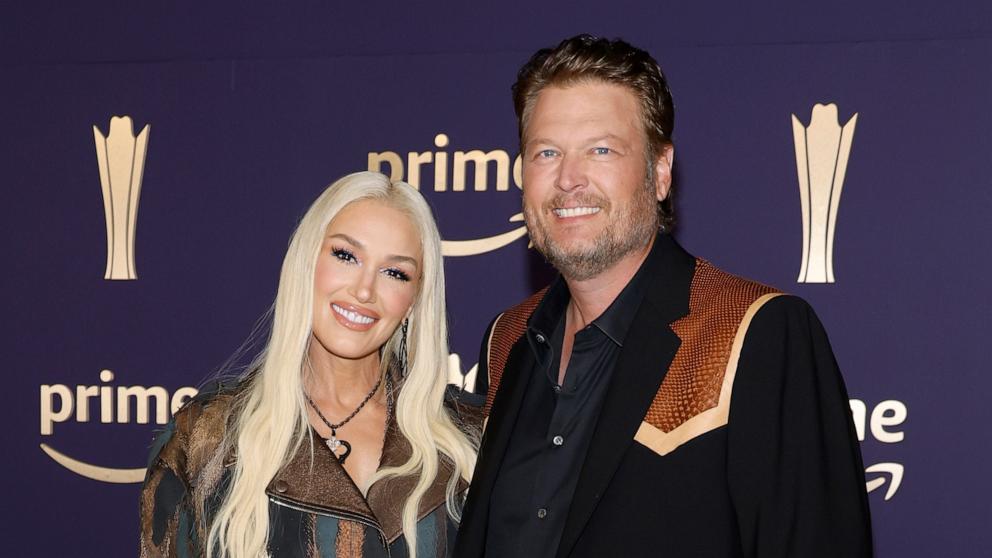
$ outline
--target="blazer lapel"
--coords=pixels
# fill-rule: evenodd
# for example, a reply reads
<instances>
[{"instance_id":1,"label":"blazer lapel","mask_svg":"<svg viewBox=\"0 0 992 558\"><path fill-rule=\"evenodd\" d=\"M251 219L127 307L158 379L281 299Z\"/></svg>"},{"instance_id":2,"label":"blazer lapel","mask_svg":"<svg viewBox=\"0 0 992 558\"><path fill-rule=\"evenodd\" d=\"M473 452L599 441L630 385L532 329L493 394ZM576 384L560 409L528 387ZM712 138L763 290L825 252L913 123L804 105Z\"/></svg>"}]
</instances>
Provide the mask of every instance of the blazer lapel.
<instances>
[{"instance_id":1,"label":"blazer lapel","mask_svg":"<svg viewBox=\"0 0 992 558\"><path fill-rule=\"evenodd\" d=\"M484 549L491 492L517 420L528 380L527 372L533 368L533 357L526 341L522 338L512 349L493 404L478 456L478 464L473 476L464 510L458 538L457 556L481 556Z\"/></svg>"},{"instance_id":2,"label":"blazer lapel","mask_svg":"<svg viewBox=\"0 0 992 558\"><path fill-rule=\"evenodd\" d=\"M645 264L649 266L651 286L635 316L621 350L579 478L556 556L568 556L610 482L654 398L681 343L679 338L668 325L688 313L689 288L696 261L668 236L659 235L654 249Z\"/></svg>"},{"instance_id":3,"label":"blazer lapel","mask_svg":"<svg viewBox=\"0 0 992 558\"><path fill-rule=\"evenodd\" d=\"M620 354L576 488L559 547L558 556L567 556L608 485L655 395L680 344L679 338L667 327L646 319L650 313L642 306Z\"/></svg>"}]
</instances>

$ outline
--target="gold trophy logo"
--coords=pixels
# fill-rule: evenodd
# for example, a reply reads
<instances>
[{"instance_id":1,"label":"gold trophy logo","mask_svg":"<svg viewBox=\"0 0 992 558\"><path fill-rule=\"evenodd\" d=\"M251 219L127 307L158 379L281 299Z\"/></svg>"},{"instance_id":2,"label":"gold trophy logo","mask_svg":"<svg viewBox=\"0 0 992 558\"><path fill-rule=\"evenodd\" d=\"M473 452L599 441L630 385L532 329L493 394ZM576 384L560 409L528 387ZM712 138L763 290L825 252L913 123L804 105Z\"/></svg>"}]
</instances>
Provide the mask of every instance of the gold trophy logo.
<instances>
[{"instance_id":1,"label":"gold trophy logo","mask_svg":"<svg viewBox=\"0 0 992 558\"><path fill-rule=\"evenodd\" d=\"M135 236L137 212L150 126L146 125L138 135L134 136L132 119L128 116L113 116L110 122L108 135L104 136L96 125L93 130L104 203L107 238L107 256L105 280L137 280L135 265Z\"/></svg>"},{"instance_id":2,"label":"gold trophy logo","mask_svg":"<svg viewBox=\"0 0 992 558\"><path fill-rule=\"evenodd\" d=\"M792 114L792 120L803 224L803 249L801 269L797 281L801 283L834 283L833 260L833 245L837 213L858 114L854 114L842 128L839 123L837 105L832 103L827 105L817 104L812 109L809 125L804 127L796 115Z\"/></svg>"}]
</instances>

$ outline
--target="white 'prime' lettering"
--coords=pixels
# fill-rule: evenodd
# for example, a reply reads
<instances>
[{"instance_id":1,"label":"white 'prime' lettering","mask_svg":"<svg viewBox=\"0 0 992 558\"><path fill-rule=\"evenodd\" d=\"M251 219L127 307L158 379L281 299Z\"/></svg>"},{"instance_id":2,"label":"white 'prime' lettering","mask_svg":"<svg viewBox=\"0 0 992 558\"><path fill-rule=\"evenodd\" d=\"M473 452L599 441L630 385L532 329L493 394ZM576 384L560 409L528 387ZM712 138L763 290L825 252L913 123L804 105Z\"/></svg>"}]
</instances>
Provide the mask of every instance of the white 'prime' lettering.
<instances>
[{"instance_id":1,"label":"white 'prime' lettering","mask_svg":"<svg viewBox=\"0 0 992 558\"><path fill-rule=\"evenodd\" d=\"M411 151L407 153L406 160L398 153L393 151L369 152L367 158L368 171L385 173L393 180L404 180L415 188L420 189L422 176L433 166L433 192L449 192L448 176L451 176L450 192L466 191L467 175L471 168L473 176L473 191L486 191L489 187L489 168L491 163L495 168L495 191L508 191L511 179L518 190L522 185L521 159L519 155L512 159L507 151L500 149L485 151L479 149L461 150L453 152L453 161L449 170L449 153L443 149L449 145L450 139L445 133L438 133L434 139L434 147L440 150L423 152ZM388 165L388 172L383 168Z\"/></svg>"},{"instance_id":2,"label":"white 'prime' lettering","mask_svg":"<svg viewBox=\"0 0 992 558\"><path fill-rule=\"evenodd\" d=\"M905 435L902 430L892 430L886 428L898 426L905 422L908 412L906 405L899 400L885 400L879 403L873 408L869 418L868 407L864 401L857 399L850 399L850 406L857 435L859 441L865 441L866 430L870 430L872 437L880 442L887 443L895 443L903 441Z\"/></svg>"},{"instance_id":3,"label":"white 'prime' lettering","mask_svg":"<svg viewBox=\"0 0 992 558\"><path fill-rule=\"evenodd\" d=\"M152 408L156 424L165 424L173 413L178 411L187 400L199 393L196 388L188 386L178 388L171 396L164 386L118 386L106 385L114 380L114 372L104 369L99 375L102 385L85 385L71 386L60 384L40 385L40 431L43 436L53 435L55 424L67 422L74 417L77 423L86 423L93 420L93 406L99 404L101 423L128 423L133 421L141 425L150 422Z\"/></svg>"}]
</instances>

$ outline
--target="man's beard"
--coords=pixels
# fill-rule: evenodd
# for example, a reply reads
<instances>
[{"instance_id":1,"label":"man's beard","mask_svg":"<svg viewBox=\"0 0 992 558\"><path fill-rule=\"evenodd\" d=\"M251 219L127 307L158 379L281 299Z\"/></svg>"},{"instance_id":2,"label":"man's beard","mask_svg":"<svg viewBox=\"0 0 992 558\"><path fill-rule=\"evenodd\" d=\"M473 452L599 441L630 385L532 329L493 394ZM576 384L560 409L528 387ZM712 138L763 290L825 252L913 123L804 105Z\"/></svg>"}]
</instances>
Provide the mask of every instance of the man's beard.
<instances>
[{"instance_id":1,"label":"man's beard","mask_svg":"<svg viewBox=\"0 0 992 558\"><path fill-rule=\"evenodd\" d=\"M659 223L652 176L648 176L645 184L628 203L622 206L616 206L608 200L591 194L568 195L563 193L555 196L536 211L524 201L524 216L530 238L535 246L560 273L569 280L582 281L595 277L613 266L632 252L647 245L659 229ZM599 235L583 246L567 247L555 242L542 218L557 219L551 209L564 206L566 200L584 205L601 207L601 211L610 219Z\"/></svg>"}]
</instances>

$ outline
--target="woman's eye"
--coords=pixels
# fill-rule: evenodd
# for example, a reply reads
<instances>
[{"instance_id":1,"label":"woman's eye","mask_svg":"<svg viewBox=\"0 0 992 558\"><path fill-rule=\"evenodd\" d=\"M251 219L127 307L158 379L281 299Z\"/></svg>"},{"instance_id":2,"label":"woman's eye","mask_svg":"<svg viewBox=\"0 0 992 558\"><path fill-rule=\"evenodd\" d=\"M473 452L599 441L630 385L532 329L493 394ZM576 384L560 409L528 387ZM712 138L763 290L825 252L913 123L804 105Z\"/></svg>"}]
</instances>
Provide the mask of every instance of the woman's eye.
<instances>
[{"instance_id":1,"label":"woman's eye","mask_svg":"<svg viewBox=\"0 0 992 558\"><path fill-rule=\"evenodd\" d=\"M352 252L342 248L333 248L331 254L336 258L341 261L349 263L357 263L357 260Z\"/></svg>"},{"instance_id":2,"label":"woman's eye","mask_svg":"<svg viewBox=\"0 0 992 558\"><path fill-rule=\"evenodd\" d=\"M386 275L394 279L401 281L406 282L410 281L410 276L406 273L401 270L394 268L388 268L383 271Z\"/></svg>"}]
</instances>

